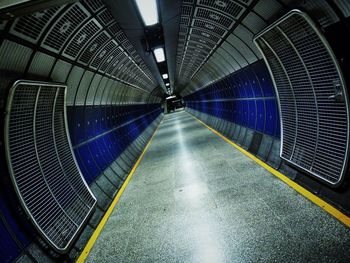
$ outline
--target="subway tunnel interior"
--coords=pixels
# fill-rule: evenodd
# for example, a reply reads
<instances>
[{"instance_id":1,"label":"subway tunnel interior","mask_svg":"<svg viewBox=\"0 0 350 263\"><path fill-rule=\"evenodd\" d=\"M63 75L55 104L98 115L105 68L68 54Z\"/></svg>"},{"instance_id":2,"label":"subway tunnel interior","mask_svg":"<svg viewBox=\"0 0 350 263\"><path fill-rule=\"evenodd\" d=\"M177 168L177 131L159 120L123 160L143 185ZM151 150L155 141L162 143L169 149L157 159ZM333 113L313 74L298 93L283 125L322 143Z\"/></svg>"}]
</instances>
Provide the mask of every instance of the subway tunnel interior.
<instances>
[{"instance_id":1,"label":"subway tunnel interior","mask_svg":"<svg viewBox=\"0 0 350 263\"><path fill-rule=\"evenodd\" d=\"M350 195L348 157L349 135L349 63L350 3L345 0L85 0L0 1L0 90L1 126L0 153L1 157L0 208L0 262L158 262L307 262L349 262L348 246L350 241ZM175 110L171 99L178 100L182 106ZM155 16L150 21L145 14Z\"/></svg>"}]
</instances>

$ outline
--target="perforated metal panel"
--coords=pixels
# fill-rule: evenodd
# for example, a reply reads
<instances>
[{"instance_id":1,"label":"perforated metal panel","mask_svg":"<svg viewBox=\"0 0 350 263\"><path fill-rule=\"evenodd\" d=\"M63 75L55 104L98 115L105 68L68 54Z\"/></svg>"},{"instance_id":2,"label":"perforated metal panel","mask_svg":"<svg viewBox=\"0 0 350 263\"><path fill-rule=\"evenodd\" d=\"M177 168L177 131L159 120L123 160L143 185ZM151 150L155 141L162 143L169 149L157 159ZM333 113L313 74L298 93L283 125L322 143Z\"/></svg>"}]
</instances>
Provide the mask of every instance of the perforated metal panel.
<instances>
[{"instance_id":1,"label":"perforated metal panel","mask_svg":"<svg viewBox=\"0 0 350 263\"><path fill-rule=\"evenodd\" d=\"M218 25L226 27L226 29L230 29L233 25L234 24L234 20L231 19L233 18L228 17L221 13L216 11L204 8L198 7L197 7L195 11L195 16L212 22L218 24Z\"/></svg>"},{"instance_id":2,"label":"perforated metal panel","mask_svg":"<svg viewBox=\"0 0 350 263\"><path fill-rule=\"evenodd\" d=\"M94 19L92 19L82 27L79 31L72 39L65 48L63 54L63 55L72 59L75 59L78 55L83 49L86 43L88 43L102 28L102 26Z\"/></svg>"},{"instance_id":3,"label":"perforated metal panel","mask_svg":"<svg viewBox=\"0 0 350 263\"><path fill-rule=\"evenodd\" d=\"M101 11L97 16L100 22L101 20L102 24L106 26L107 25L111 24L114 20L113 16L112 15L108 9L104 9L106 10Z\"/></svg>"},{"instance_id":4,"label":"perforated metal panel","mask_svg":"<svg viewBox=\"0 0 350 263\"><path fill-rule=\"evenodd\" d=\"M107 55L109 51L115 49L118 45L116 41L115 40L111 40L110 42L105 43L105 44L101 50L97 53L95 57L92 61L90 65L92 68L97 69L103 60L107 58Z\"/></svg>"},{"instance_id":5,"label":"perforated metal panel","mask_svg":"<svg viewBox=\"0 0 350 263\"><path fill-rule=\"evenodd\" d=\"M10 29L10 33L22 38L33 43L37 43L43 31L47 26L54 18L64 6L59 7L55 7L28 15L17 18L14 22Z\"/></svg>"},{"instance_id":6,"label":"perforated metal panel","mask_svg":"<svg viewBox=\"0 0 350 263\"><path fill-rule=\"evenodd\" d=\"M255 42L261 50L270 69L278 96L281 115L281 127L282 133L281 142L281 157L285 160L323 181L331 185L336 186L340 184L344 178L348 156L349 128L349 119L348 98L342 74L336 59L324 37L306 14L298 10L293 10L257 36Z\"/></svg>"},{"instance_id":7,"label":"perforated metal panel","mask_svg":"<svg viewBox=\"0 0 350 263\"><path fill-rule=\"evenodd\" d=\"M243 6L233 1L229 0L198 0L198 5L202 5L211 8L215 9L224 13L232 17L237 19L242 13L245 9Z\"/></svg>"},{"instance_id":8,"label":"perforated metal panel","mask_svg":"<svg viewBox=\"0 0 350 263\"><path fill-rule=\"evenodd\" d=\"M34 225L43 238L59 253L67 252L93 210L96 200L83 178L75 160L72 150L67 129L65 103L65 86L46 83L19 81L10 90L7 106L7 114L5 118L5 137L6 155L12 181L21 204Z\"/></svg>"},{"instance_id":9,"label":"perforated metal panel","mask_svg":"<svg viewBox=\"0 0 350 263\"><path fill-rule=\"evenodd\" d=\"M242 15L247 8L247 4L252 2L248 0L237 1L239 0L196 0L192 6L186 5L187 1L183 1L181 8L181 22L179 30L179 38L177 52L177 67L176 69L179 86L185 85L199 72L208 59L215 51L215 49L221 45L236 22Z\"/></svg>"},{"instance_id":10,"label":"perforated metal panel","mask_svg":"<svg viewBox=\"0 0 350 263\"><path fill-rule=\"evenodd\" d=\"M90 14L88 12L80 3L76 3L69 8L55 23L50 30L46 36L43 42L42 46L54 52L61 50L64 44L76 28L83 23L84 20L88 18Z\"/></svg>"},{"instance_id":11,"label":"perforated metal panel","mask_svg":"<svg viewBox=\"0 0 350 263\"><path fill-rule=\"evenodd\" d=\"M84 0L84 2L91 10L91 11L95 12L101 10L104 6L105 8L105 6L102 0Z\"/></svg>"},{"instance_id":12,"label":"perforated metal panel","mask_svg":"<svg viewBox=\"0 0 350 263\"><path fill-rule=\"evenodd\" d=\"M85 47L83 51L78 60L80 62L86 65L88 64L91 59L102 46L111 38L109 34L107 32L103 31L92 41L92 42Z\"/></svg>"}]
</instances>

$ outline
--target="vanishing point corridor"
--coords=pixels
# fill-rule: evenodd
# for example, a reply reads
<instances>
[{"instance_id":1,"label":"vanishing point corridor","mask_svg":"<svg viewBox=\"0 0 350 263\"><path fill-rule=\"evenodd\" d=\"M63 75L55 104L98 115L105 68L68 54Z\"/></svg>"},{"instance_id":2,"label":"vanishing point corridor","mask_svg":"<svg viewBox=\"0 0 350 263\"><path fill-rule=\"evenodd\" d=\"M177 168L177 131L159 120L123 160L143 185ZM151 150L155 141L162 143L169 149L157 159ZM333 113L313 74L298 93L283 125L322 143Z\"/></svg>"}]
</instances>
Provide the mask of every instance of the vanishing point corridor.
<instances>
[{"instance_id":1,"label":"vanishing point corridor","mask_svg":"<svg viewBox=\"0 0 350 263\"><path fill-rule=\"evenodd\" d=\"M165 116L141 162L90 253L87 262L274 262L323 262L335 258L339 254L343 255L343 262L350 260L350 237L348 229L331 216L264 169L209 130L184 111L179 111Z\"/></svg>"}]
</instances>

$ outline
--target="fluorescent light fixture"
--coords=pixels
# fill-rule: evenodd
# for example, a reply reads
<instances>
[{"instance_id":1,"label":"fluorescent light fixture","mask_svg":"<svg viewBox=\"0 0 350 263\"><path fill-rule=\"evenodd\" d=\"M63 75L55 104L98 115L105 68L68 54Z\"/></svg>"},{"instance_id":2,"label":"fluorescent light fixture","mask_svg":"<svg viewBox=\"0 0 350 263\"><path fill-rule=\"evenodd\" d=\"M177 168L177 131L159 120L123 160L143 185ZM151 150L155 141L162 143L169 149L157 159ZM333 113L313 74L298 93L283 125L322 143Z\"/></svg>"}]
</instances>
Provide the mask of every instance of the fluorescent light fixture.
<instances>
[{"instance_id":1,"label":"fluorescent light fixture","mask_svg":"<svg viewBox=\"0 0 350 263\"><path fill-rule=\"evenodd\" d=\"M165 61L165 57L164 50L161 46L160 48L157 48L153 50L154 55L156 59L156 60L158 63L163 62Z\"/></svg>"},{"instance_id":2,"label":"fluorescent light fixture","mask_svg":"<svg viewBox=\"0 0 350 263\"><path fill-rule=\"evenodd\" d=\"M164 74L162 75L163 79L168 79L168 74Z\"/></svg>"},{"instance_id":3,"label":"fluorescent light fixture","mask_svg":"<svg viewBox=\"0 0 350 263\"><path fill-rule=\"evenodd\" d=\"M167 86L170 86L170 84L168 83L164 84Z\"/></svg>"},{"instance_id":4,"label":"fluorescent light fixture","mask_svg":"<svg viewBox=\"0 0 350 263\"><path fill-rule=\"evenodd\" d=\"M157 0L135 0L136 3L142 18L145 25L145 26L149 26L157 24L159 21L158 13Z\"/></svg>"}]
</instances>

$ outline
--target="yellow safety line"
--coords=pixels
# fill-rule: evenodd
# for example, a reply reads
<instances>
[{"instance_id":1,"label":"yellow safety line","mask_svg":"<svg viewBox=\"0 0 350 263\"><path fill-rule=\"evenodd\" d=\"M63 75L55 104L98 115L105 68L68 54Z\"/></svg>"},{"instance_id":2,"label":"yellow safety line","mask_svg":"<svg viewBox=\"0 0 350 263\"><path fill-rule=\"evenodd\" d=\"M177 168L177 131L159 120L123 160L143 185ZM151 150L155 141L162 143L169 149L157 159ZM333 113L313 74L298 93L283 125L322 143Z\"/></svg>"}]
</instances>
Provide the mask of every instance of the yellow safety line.
<instances>
[{"instance_id":1,"label":"yellow safety line","mask_svg":"<svg viewBox=\"0 0 350 263\"><path fill-rule=\"evenodd\" d=\"M126 188L143 157L150 145L159 127L159 125L158 125L151 138L144 149L142 153L133 167L116 196L105 214L92 235L89 240L76 262L81 263L85 262L85 261L89 254L96 241L104 227L106 223L114 209L120 198Z\"/></svg>"},{"instance_id":2,"label":"yellow safety line","mask_svg":"<svg viewBox=\"0 0 350 263\"><path fill-rule=\"evenodd\" d=\"M227 142L235 148L253 160L258 164L271 173L305 197L323 209L344 224L348 227L350 227L350 217L349 217L328 203L312 193L298 184L287 177L255 156L242 148L223 135L219 132L207 125L203 122L191 114L192 117L208 129L214 133Z\"/></svg>"}]
</instances>

